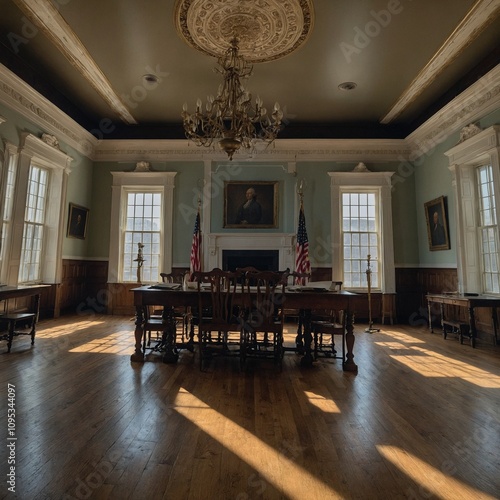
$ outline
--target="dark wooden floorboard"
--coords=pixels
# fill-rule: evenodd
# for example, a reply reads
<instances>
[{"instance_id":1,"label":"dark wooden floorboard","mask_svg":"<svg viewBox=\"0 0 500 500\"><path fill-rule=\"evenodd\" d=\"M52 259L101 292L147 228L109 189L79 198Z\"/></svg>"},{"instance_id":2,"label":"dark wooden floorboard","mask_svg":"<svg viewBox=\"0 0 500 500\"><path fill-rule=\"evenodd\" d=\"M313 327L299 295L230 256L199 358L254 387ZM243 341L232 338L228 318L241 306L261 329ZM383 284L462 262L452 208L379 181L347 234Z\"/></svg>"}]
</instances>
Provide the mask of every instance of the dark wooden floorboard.
<instances>
[{"instance_id":1,"label":"dark wooden floorboard","mask_svg":"<svg viewBox=\"0 0 500 500\"><path fill-rule=\"evenodd\" d=\"M379 333L367 334L363 325L355 327L355 361L359 367L358 375L342 371L340 360L322 358L311 368L300 367L300 357L287 351L281 373L268 361L250 360L242 373L237 359L214 359L207 372L201 372L192 352L182 351L178 364L164 365L159 354L149 354L144 364L129 362L134 343L131 317L74 317L39 322L35 347L31 347L29 337L15 337L11 354L6 353L6 343L0 344L0 383L5 409L8 383L16 389L16 497L22 499L68 499L72 498L113 499L341 499L500 499L500 347L480 345L475 349L421 327L383 326ZM8 470L6 445L1 450L0 471L4 479ZM0 498L14 498L5 480L0 486ZM293 324L288 326L287 343L293 345L295 334ZM1 412L0 425L7 437L6 411Z\"/></svg>"}]
</instances>

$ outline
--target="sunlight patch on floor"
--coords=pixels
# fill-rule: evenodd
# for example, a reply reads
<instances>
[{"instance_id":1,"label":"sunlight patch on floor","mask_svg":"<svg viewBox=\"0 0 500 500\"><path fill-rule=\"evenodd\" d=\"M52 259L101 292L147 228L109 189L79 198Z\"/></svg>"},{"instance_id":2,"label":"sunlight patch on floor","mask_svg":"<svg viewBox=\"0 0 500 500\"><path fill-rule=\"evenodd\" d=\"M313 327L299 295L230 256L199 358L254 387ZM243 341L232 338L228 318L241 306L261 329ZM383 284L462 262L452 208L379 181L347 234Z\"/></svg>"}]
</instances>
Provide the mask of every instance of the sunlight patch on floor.
<instances>
[{"instance_id":1,"label":"sunlight patch on floor","mask_svg":"<svg viewBox=\"0 0 500 500\"><path fill-rule=\"evenodd\" d=\"M414 344L425 343L425 340L422 340L406 334L396 331L392 330L388 330L384 328L382 328L381 333L376 335L384 335L384 334L388 335L393 339L402 342Z\"/></svg>"},{"instance_id":2,"label":"sunlight patch on floor","mask_svg":"<svg viewBox=\"0 0 500 500\"><path fill-rule=\"evenodd\" d=\"M288 458L285 454L267 444L248 431L213 409L188 391L181 388L175 400L174 410L182 415L242 460L254 468L261 477L289 499L339 498L335 491ZM217 428L213 427L216 422ZM294 478L292 482L289 478Z\"/></svg>"},{"instance_id":3,"label":"sunlight patch on floor","mask_svg":"<svg viewBox=\"0 0 500 500\"><path fill-rule=\"evenodd\" d=\"M104 324L104 321L87 321L82 321L73 323L72 322L70 326L66 325L56 326L57 327L52 326L48 327L46 331L42 328L38 328L36 334L36 338L57 338L63 336L69 335L82 330Z\"/></svg>"},{"instance_id":4,"label":"sunlight patch on floor","mask_svg":"<svg viewBox=\"0 0 500 500\"><path fill-rule=\"evenodd\" d=\"M125 355L130 355L133 351L133 346L130 339L130 332L126 331L119 331L102 338L97 338L74 348L69 350L69 352L76 352L80 353L84 352Z\"/></svg>"},{"instance_id":5,"label":"sunlight patch on floor","mask_svg":"<svg viewBox=\"0 0 500 500\"><path fill-rule=\"evenodd\" d=\"M410 354L406 355L391 355L391 357L420 374L427 377L437 377L458 378L480 387L487 388L500 388L500 377L489 372L473 366L467 363L415 346L409 346L409 351L415 353L415 355Z\"/></svg>"},{"instance_id":6,"label":"sunlight patch on floor","mask_svg":"<svg viewBox=\"0 0 500 500\"><path fill-rule=\"evenodd\" d=\"M337 405L332 399L326 398L324 396L308 391L304 391L304 393L307 398L309 403L322 411L326 413L342 413Z\"/></svg>"},{"instance_id":7,"label":"sunlight patch on floor","mask_svg":"<svg viewBox=\"0 0 500 500\"><path fill-rule=\"evenodd\" d=\"M420 485L415 487L416 491L410 486L406 493L406 498L429 498L433 496L445 500L457 500L461 499L466 500L472 499L491 500L495 500L495 498L467 485L451 476L457 472L456 467L451 460L447 461L442 464L442 470L435 468L409 452L395 446L377 445L376 447L381 455L408 476L416 483Z\"/></svg>"},{"instance_id":8,"label":"sunlight patch on floor","mask_svg":"<svg viewBox=\"0 0 500 500\"><path fill-rule=\"evenodd\" d=\"M408 345L398 342L386 342L380 341L378 342L374 342L374 344L379 346L386 347L392 350L396 350L407 349Z\"/></svg>"}]
</instances>

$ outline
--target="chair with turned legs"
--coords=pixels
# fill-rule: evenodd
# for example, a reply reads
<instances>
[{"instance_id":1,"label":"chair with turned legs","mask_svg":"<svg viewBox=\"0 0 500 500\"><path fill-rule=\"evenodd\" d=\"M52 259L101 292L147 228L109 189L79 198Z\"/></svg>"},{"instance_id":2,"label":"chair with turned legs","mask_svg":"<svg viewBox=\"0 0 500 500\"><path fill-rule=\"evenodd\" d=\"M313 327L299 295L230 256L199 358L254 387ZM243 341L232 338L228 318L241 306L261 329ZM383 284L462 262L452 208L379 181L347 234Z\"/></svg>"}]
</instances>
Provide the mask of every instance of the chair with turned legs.
<instances>
[{"instance_id":1,"label":"chair with turned legs","mask_svg":"<svg viewBox=\"0 0 500 500\"><path fill-rule=\"evenodd\" d=\"M282 305L284 298L286 279L283 273L264 271L262 272L246 272L244 282L244 313L244 318L240 354L240 362L243 367L249 358L271 359L281 372L284 352L283 345L284 313Z\"/></svg>"},{"instance_id":2,"label":"chair with turned legs","mask_svg":"<svg viewBox=\"0 0 500 500\"><path fill-rule=\"evenodd\" d=\"M238 357L240 350L242 321L239 316L240 308L235 305L235 296L238 285L239 273L234 273L215 268L211 271L193 273L193 278L197 282L198 296L198 309L197 314L199 357L200 369L204 371L215 356ZM210 309L204 308L204 298L208 293L210 297Z\"/></svg>"},{"instance_id":3,"label":"chair with turned legs","mask_svg":"<svg viewBox=\"0 0 500 500\"><path fill-rule=\"evenodd\" d=\"M29 335L31 338L31 345L34 345L35 340L36 328L35 329L37 314L35 313L8 313L0 316L0 333L0 340L7 340L7 352L11 351L13 340L16 337L22 335Z\"/></svg>"},{"instance_id":4,"label":"chair with turned legs","mask_svg":"<svg viewBox=\"0 0 500 500\"><path fill-rule=\"evenodd\" d=\"M346 328L345 315L343 311L330 310L324 312L324 317L319 314L315 315L311 322L311 327L313 338L313 349L314 359L317 360L319 356L338 359L342 359L342 363L345 363L345 340Z\"/></svg>"}]
</instances>

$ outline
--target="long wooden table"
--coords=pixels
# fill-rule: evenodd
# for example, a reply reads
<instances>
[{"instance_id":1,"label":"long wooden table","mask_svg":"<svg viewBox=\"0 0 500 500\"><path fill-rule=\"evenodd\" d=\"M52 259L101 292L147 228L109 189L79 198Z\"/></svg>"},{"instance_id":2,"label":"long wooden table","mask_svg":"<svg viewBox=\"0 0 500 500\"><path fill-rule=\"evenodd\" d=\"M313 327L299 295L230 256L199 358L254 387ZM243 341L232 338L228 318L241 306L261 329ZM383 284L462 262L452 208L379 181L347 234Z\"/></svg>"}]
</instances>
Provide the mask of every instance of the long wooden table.
<instances>
[{"instance_id":1,"label":"long wooden table","mask_svg":"<svg viewBox=\"0 0 500 500\"><path fill-rule=\"evenodd\" d=\"M453 319L446 317L444 307L445 305L462 307L467 309L468 313L468 321L470 345L475 348L475 341L477 334L475 319L475 308L491 308L492 312L492 318L494 329L494 333L495 343L498 344L497 330L498 331L497 309L500 305L500 298L482 295L441 294L429 294L426 296L428 303L428 312L429 328L431 333L433 332L431 308L432 303L436 303L440 305L441 323L443 334L446 338L446 324L456 323ZM460 330L460 341L463 342L463 335Z\"/></svg>"},{"instance_id":2,"label":"long wooden table","mask_svg":"<svg viewBox=\"0 0 500 500\"><path fill-rule=\"evenodd\" d=\"M300 364L307 366L311 365L313 361L312 351L311 317L311 311L323 309L332 309L343 310L346 317L346 359L343 365L345 371L357 372L358 368L354 361L353 347L355 340L353 329L353 316L356 299L360 300L357 294L344 291L335 292L297 291L287 291L283 302L280 301L281 307L304 310L304 329L302 346L301 339L297 339L297 352L304 354ZM198 292L194 290L178 290L158 289L147 286L142 286L131 290L134 295L134 305L136 309L135 334L135 351L131 356L131 361L138 362L144 362L144 353L142 349L144 314L145 306L187 307L198 308ZM167 351L163 358L165 362L177 362L177 355L172 351ZM210 308L211 302L210 292L206 292L206 302L202 305ZM173 350L175 346L170 345L169 349Z\"/></svg>"}]
</instances>

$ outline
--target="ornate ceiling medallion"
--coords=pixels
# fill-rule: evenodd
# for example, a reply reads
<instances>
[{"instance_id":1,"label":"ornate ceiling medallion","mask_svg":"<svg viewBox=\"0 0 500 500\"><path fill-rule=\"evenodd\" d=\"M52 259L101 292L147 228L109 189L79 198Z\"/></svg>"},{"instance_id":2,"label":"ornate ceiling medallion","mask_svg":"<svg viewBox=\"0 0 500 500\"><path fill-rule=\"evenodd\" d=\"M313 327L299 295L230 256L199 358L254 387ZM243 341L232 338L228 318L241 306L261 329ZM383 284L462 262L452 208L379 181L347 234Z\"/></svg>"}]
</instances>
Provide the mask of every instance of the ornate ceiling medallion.
<instances>
[{"instance_id":1,"label":"ornate ceiling medallion","mask_svg":"<svg viewBox=\"0 0 500 500\"><path fill-rule=\"evenodd\" d=\"M181 37L191 46L209 55L218 57L225 53L230 45L230 40L236 36L239 41L239 51L246 61L253 63L270 61L286 56L300 47L307 39L312 29L314 16L312 0L177 0L174 15L176 28Z\"/></svg>"}]
</instances>

